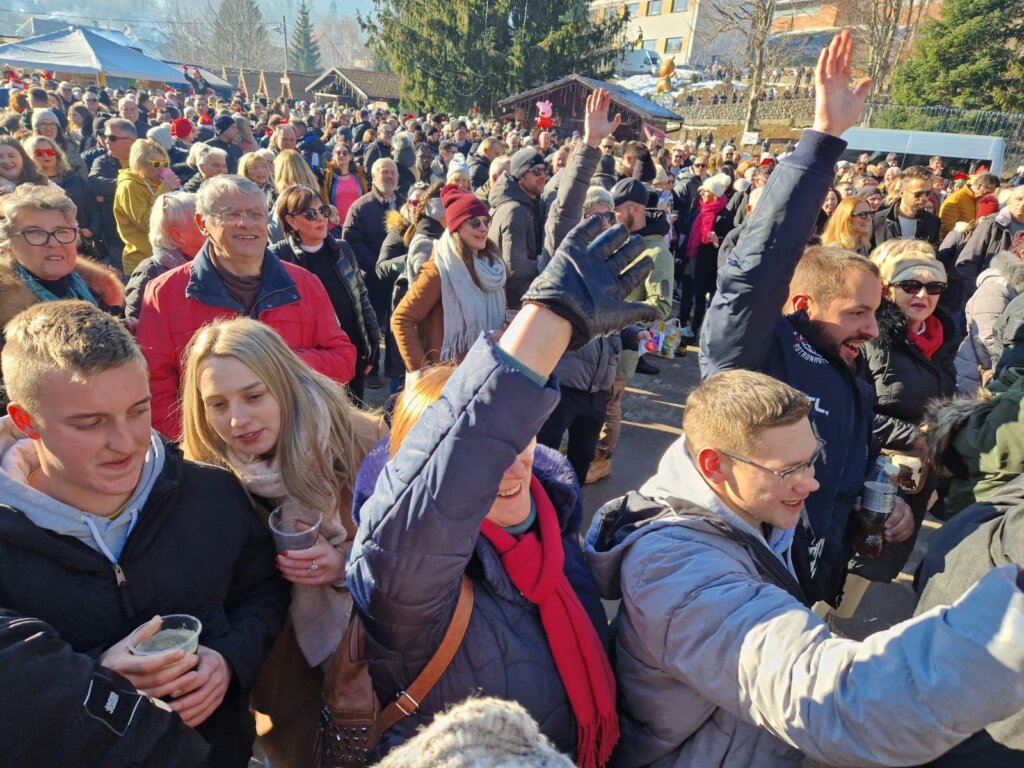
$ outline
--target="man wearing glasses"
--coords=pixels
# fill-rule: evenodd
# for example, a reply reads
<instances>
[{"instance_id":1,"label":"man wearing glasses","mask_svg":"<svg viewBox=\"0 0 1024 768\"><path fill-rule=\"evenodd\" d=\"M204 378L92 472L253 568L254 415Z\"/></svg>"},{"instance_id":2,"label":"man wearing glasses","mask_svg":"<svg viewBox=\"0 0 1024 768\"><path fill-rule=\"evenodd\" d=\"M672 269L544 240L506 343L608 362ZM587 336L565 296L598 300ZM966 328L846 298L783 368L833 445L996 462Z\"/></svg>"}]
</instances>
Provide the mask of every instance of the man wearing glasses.
<instances>
[{"instance_id":1,"label":"man wearing glasses","mask_svg":"<svg viewBox=\"0 0 1024 768\"><path fill-rule=\"evenodd\" d=\"M662 457L657 473L637 491L606 504L592 521L584 551L602 598L621 599L612 652L618 689L621 736L612 764L625 768L648 765L800 768L806 756L830 765L918 765L929 762L986 725L1024 708L1021 571L1014 563L992 569L956 607L931 612L878 633L863 644L835 637L813 611L794 567L794 533L819 482L816 476L825 445L811 426L812 401L800 391L766 374L734 369L708 377L688 396L683 416L683 434Z\"/></svg>"},{"instance_id":2,"label":"man wearing glasses","mask_svg":"<svg viewBox=\"0 0 1024 768\"><path fill-rule=\"evenodd\" d=\"M927 211L926 207L932 188L934 174L931 169L921 166L913 166L903 170L901 177L901 198L890 207L877 211L873 222L872 248L892 239L899 238L923 240L929 242L935 249L939 247L940 220L936 215Z\"/></svg>"},{"instance_id":3,"label":"man wearing glasses","mask_svg":"<svg viewBox=\"0 0 1024 768\"><path fill-rule=\"evenodd\" d=\"M250 180L234 175L221 175L208 180L197 193L196 220L207 241L193 260L152 280L145 293L136 336L147 362L150 380L153 427L171 440L180 437L180 417L177 406L184 351L196 330L218 317L247 316L258 320L277 330L290 348L314 369L342 383L350 381L355 373L356 348L340 328L328 295L318 278L300 267L282 262L268 250L268 217L264 192Z\"/></svg>"},{"instance_id":4,"label":"man wearing glasses","mask_svg":"<svg viewBox=\"0 0 1024 768\"><path fill-rule=\"evenodd\" d=\"M544 212L540 200L547 178L547 167L542 153L533 147L525 147L512 155L509 171L497 180L490 193L488 201L492 209L492 219L488 237L503 256L508 276L505 287L508 310L519 310L522 296L538 273L537 258L542 246L544 227Z\"/></svg>"},{"instance_id":5,"label":"man wearing glasses","mask_svg":"<svg viewBox=\"0 0 1024 768\"><path fill-rule=\"evenodd\" d=\"M129 120L122 118L112 118L106 122L102 136L108 152L94 160L88 179L91 192L95 195L101 214L100 240L107 262L118 270L122 269L121 261L124 244L118 232L113 208L118 176L121 170L128 168L131 149L137 137L135 125Z\"/></svg>"}]
</instances>

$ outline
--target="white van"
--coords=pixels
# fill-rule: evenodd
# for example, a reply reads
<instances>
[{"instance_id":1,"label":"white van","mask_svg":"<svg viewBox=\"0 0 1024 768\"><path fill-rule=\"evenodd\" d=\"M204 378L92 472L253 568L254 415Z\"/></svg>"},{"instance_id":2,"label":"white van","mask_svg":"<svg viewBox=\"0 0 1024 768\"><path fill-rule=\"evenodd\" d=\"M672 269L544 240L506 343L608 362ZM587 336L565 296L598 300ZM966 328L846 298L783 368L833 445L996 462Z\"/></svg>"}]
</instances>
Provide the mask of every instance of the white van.
<instances>
[{"instance_id":1,"label":"white van","mask_svg":"<svg viewBox=\"0 0 1024 768\"><path fill-rule=\"evenodd\" d=\"M1001 174L1003 168L1005 141L1002 137L890 129L880 129L855 127L847 130L841 137L849 144L841 159L854 162L861 153L867 152L871 155L870 163L884 163L886 155L892 152L898 155L900 168L916 165L927 165L930 158L937 155L944 159L948 174L957 171L969 172L972 166L986 165L992 173Z\"/></svg>"},{"instance_id":2,"label":"white van","mask_svg":"<svg viewBox=\"0 0 1024 768\"><path fill-rule=\"evenodd\" d=\"M616 60L615 72L616 76L622 78L644 74L652 74L657 75L662 64L661 55L656 51L645 49L628 49Z\"/></svg>"}]
</instances>

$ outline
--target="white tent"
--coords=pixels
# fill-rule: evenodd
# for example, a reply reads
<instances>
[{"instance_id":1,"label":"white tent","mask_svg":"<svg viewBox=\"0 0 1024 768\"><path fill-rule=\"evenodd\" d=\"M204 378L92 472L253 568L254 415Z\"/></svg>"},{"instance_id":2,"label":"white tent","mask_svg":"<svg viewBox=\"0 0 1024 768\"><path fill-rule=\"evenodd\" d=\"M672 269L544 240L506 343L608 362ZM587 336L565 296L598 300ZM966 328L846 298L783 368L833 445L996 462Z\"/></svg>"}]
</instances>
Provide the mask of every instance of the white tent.
<instances>
[{"instance_id":1,"label":"white tent","mask_svg":"<svg viewBox=\"0 0 1024 768\"><path fill-rule=\"evenodd\" d=\"M94 75L103 72L106 76L179 84L187 83L181 72L166 64L106 38L87 27L71 26L62 30L0 46L0 63L12 67L53 71L60 73Z\"/></svg>"}]
</instances>

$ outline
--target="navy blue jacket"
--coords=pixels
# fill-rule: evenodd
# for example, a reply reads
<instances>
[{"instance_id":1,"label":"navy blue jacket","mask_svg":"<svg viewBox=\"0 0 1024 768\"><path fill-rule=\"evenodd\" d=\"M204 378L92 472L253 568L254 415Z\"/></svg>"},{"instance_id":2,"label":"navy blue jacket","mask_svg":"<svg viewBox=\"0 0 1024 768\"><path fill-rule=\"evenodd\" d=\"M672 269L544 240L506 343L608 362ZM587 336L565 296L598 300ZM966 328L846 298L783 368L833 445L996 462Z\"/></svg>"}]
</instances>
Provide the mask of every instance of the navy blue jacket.
<instances>
[{"instance_id":1,"label":"navy blue jacket","mask_svg":"<svg viewBox=\"0 0 1024 768\"><path fill-rule=\"evenodd\" d=\"M833 179L833 168L847 144L842 140L807 129L793 154L783 160L769 179L759 205L745 221L738 242L718 276L717 291L708 310L701 332L701 370L704 377L729 369L745 369L764 372L808 394L814 401L811 417L818 434L826 443L826 452L815 467L820 489L809 496L793 549L794 565L809 601L836 600L842 587L848 553L846 530L854 500L859 495L867 472L873 420L874 389L840 360L823 355L808 338L809 323L804 312L783 316L780 311L788 299L789 283L812 232L818 210Z\"/></svg>"},{"instance_id":2,"label":"navy blue jacket","mask_svg":"<svg viewBox=\"0 0 1024 768\"><path fill-rule=\"evenodd\" d=\"M437 648L453 614L463 573L474 582L475 601L471 620L458 652L415 716L404 719L382 737L383 752L403 742L439 711L472 695L490 695L522 703L559 750L571 754L575 751L577 725L547 642L538 611L513 587L492 545L479 535L480 525L492 505L503 474L538 431L559 400L558 387L553 381L543 388L523 374L511 370L488 340L480 339L445 387L440 400L428 408L407 436L398 456L380 469L388 447L380 446L365 460L355 491L354 508L359 525L347 569L347 581L368 634L366 648L375 689L384 706L416 678ZM560 516L566 575L602 638L606 639L606 618L580 548L578 532L582 513L579 487L572 469L558 453L537 445L533 467Z\"/></svg>"}]
</instances>

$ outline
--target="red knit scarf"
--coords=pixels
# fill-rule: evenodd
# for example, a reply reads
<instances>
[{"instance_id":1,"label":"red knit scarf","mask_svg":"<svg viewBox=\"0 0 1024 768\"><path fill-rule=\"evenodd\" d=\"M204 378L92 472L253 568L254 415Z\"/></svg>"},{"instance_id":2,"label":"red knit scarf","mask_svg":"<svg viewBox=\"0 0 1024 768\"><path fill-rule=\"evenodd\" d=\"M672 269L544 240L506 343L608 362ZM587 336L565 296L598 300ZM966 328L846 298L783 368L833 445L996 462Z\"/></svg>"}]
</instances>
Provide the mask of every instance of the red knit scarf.
<instances>
[{"instance_id":1,"label":"red knit scarf","mask_svg":"<svg viewBox=\"0 0 1024 768\"><path fill-rule=\"evenodd\" d=\"M688 259L695 259L700 245L706 244L708 237L713 230L715 219L718 214L728 203L728 198L724 195L713 201L700 203L699 212L693 223L686 245L686 254Z\"/></svg>"},{"instance_id":2,"label":"red knit scarf","mask_svg":"<svg viewBox=\"0 0 1024 768\"><path fill-rule=\"evenodd\" d=\"M614 676L601 641L589 617L563 571L564 553L559 523L555 509L538 479L532 476L530 489L537 511L540 535L533 529L517 539L486 519L481 526L481 533L495 548L512 583L526 599L538 606L547 641L578 725L577 764L581 768L595 768L606 764L619 737Z\"/></svg>"},{"instance_id":3,"label":"red knit scarf","mask_svg":"<svg viewBox=\"0 0 1024 768\"><path fill-rule=\"evenodd\" d=\"M908 328L908 340L919 348L926 358L930 360L943 343L943 330L941 321L933 315L929 315L924 322L925 326L923 332L919 334Z\"/></svg>"}]
</instances>

